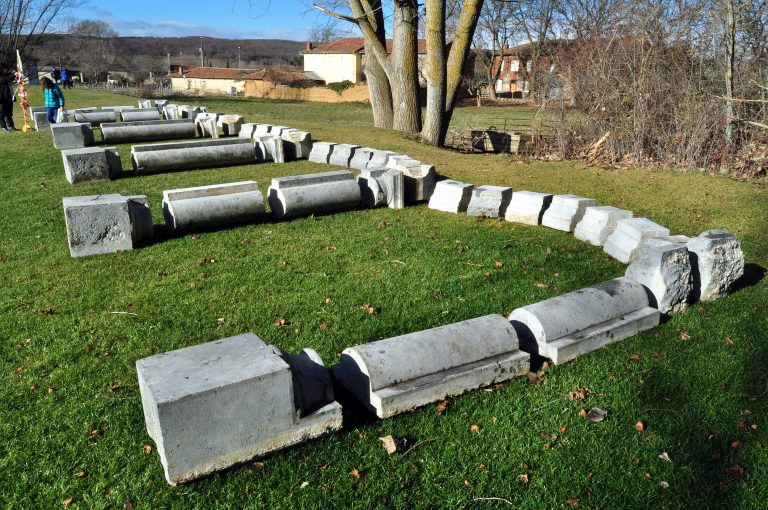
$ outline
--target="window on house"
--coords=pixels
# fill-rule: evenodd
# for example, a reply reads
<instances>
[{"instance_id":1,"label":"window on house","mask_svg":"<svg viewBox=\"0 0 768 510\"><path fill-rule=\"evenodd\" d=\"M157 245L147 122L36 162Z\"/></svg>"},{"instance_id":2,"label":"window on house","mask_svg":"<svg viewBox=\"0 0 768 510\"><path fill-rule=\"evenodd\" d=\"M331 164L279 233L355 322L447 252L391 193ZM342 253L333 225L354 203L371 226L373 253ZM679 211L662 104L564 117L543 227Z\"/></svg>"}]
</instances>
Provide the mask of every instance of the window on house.
<instances>
[{"instance_id":1,"label":"window on house","mask_svg":"<svg viewBox=\"0 0 768 510\"><path fill-rule=\"evenodd\" d=\"M519 60L515 59L511 61L511 71L514 72L518 72L519 70L519 64L520 64Z\"/></svg>"},{"instance_id":2,"label":"window on house","mask_svg":"<svg viewBox=\"0 0 768 510\"><path fill-rule=\"evenodd\" d=\"M529 73L530 72L532 68L532 64L531 60L528 60L526 63L526 69Z\"/></svg>"},{"instance_id":3,"label":"window on house","mask_svg":"<svg viewBox=\"0 0 768 510\"><path fill-rule=\"evenodd\" d=\"M507 60L502 58L501 62L501 66L500 73L504 73L505 72L505 68L507 63Z\"/></svg>"}]
</instances>

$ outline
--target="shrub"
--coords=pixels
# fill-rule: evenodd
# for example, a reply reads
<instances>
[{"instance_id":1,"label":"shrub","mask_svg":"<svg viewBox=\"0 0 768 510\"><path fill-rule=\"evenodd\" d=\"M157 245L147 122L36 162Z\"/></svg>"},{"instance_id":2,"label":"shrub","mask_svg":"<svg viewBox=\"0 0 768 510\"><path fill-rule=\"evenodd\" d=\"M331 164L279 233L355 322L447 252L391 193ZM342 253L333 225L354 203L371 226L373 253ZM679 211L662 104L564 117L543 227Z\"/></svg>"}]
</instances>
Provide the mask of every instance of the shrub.
<instances>
[{"instance_id":1,"label":"shrub","mask_svg":"<svg viewBox=\"0 0 768 510\"><path fill-rule=\"evenodd\" d=\"M336 92L336 93L340 95L346 90L354 86L354 83L348 80L344 80L346 81L328 83L326 87Z\"/></svg>"}]
</instances>

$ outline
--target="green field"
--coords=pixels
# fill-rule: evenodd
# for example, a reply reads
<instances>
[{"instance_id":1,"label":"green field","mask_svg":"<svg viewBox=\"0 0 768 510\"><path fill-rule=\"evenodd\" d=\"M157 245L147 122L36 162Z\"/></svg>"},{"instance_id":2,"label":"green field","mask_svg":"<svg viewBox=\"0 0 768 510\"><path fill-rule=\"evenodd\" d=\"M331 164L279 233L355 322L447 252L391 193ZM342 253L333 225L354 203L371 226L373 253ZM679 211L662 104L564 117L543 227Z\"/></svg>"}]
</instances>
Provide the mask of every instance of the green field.
<instances>
[{"instance_id":1,"label":"green field","mask_svg":"<svg viewBox=\"0 0 768 510\"><path fill-rule=\"evenodd\" d=\"M400 210L362 210L278 223L270 222L168 239L162 232L162 190L252 179L266 192L271 177L328 170L307 161L125 177L108 182L71 186L65 179L59 152L53 148L50 133L0 133L0 198L4 207L0 220L0 403L0 507L33 509L78 508L430 508L768 508L768 287L761 268L768 266L768 190L765 184L733 181L729 177L655 169L607 170L574 163L521 162L499 155L463 155L428 146L395 132L373 129L367 106L217 99L205 102L212 111L310 130L315 139L353 143L402 152L435 165L439 173L462 181L593 197L603 204L630 209L685 235L725 228L742 238L752 284L719 301L695 306L653 330L547 370L538 386L523 378L451 399L444 415L431 406L382 421L350 419L340 432L174 489L166 484L154 444L146 434L134 364L141 357L251 331L290 353L312 346L332 365L345 347L492 313L508 314L512 309L622 275L626 267L564 232L436 212L423 205ZM157 243L136 251L75 259L69 258L61 197L98 193L147 194L155 215ZM135 104L135 98L78 90L67 91L68 107ZM387 455L378 438L390 434L408 437L420 445L406 454ZM594 424L579 416L580 408L607 408L608 420ZM456 119L482 124L481 110L459 109ZM578 388L588 389L588 400L574 403L567 395ZM489 124L508 114L489 108ZM130 146L119 146L126 169ZM640 419L648 425L642 433L634 428Z\"/></svg>"}]
</instances>

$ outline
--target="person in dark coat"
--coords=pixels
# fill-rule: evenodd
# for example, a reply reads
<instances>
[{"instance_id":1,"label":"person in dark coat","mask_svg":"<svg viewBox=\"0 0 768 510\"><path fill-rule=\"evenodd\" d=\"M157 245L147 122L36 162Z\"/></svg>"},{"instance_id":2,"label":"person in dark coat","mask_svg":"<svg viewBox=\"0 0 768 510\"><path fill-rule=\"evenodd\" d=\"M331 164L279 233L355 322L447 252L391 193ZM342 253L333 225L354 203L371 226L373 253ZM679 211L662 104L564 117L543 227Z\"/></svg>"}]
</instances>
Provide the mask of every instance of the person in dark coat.
<instances>
[{"instance_id":1,"label":"person in dark coat","mask_svg":"<svg viewBox=\"0 0 768 510\"><path fill-rule=\"evenodd\" d=\"M3 63L0 66L0 129L3 132L16 131L13 119L13 109L14 93L12 89L12 85L15 81L15 75L7 64Z\"/></svg>"}]
</instances>

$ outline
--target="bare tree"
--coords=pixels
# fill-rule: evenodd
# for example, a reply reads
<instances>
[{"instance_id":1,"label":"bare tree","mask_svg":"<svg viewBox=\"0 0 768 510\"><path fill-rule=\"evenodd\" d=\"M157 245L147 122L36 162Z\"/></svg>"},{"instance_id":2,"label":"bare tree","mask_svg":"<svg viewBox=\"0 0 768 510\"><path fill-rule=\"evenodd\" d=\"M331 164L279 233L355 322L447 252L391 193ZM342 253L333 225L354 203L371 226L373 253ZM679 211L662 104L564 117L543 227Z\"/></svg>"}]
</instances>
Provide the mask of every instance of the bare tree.
<instances>
[{"instance_id":1,"label":"bare tree","mask_svg":"<svg viewBox=\"0 0 768 510\"><path fill-rule=\"evenodd\" d=\"M0 0L0 59L5 62L15 62L16 51L23 53L29 48L36 45L44 35L48 34L55 28L57 23L69 9L82 4L82 0Z\"/></svg>"},{"instance_id":2,"label":"bare tree","mask_svg":"<svg viewBox=\"0 0 768 510\"><path fill-rule=\"evenodd\" d=\"M529 83L529 95L535 98L538 93L538 80L540 73L540 58L547 43L547 39L552 39L555 26L557 0L522 0L513 13L528 43L529 64L521 67L521 71Z\"/></svg>"},{"instance_id":3,"label":"bare tree","mask_svg":"<svg viewBox=\"0 0 768 510\"><path fill-rule=\"evenodd\" d=\"M70 53L78 62L82 70L98 80L105 80L111 64L115 62L114 41L118 33L110 27L107 22L88 19L75 22L69 29L69 43Z\"/></svg>"},{"instance_id":4,"label":"bare tree","mask_svg":"<svg viewBox=\"0 0 768 510\"><path fill-rule=\"evenodd\" d=\"M511 43L515 35L518 24L513 14L518 7L519 0L486 0L478 22L478 28L475 39L476 58L479 58L485 67L489 94L491 99L496 99L496 90L495 85L500 75L504 49Z\"/></svg>"}]
</instances>

